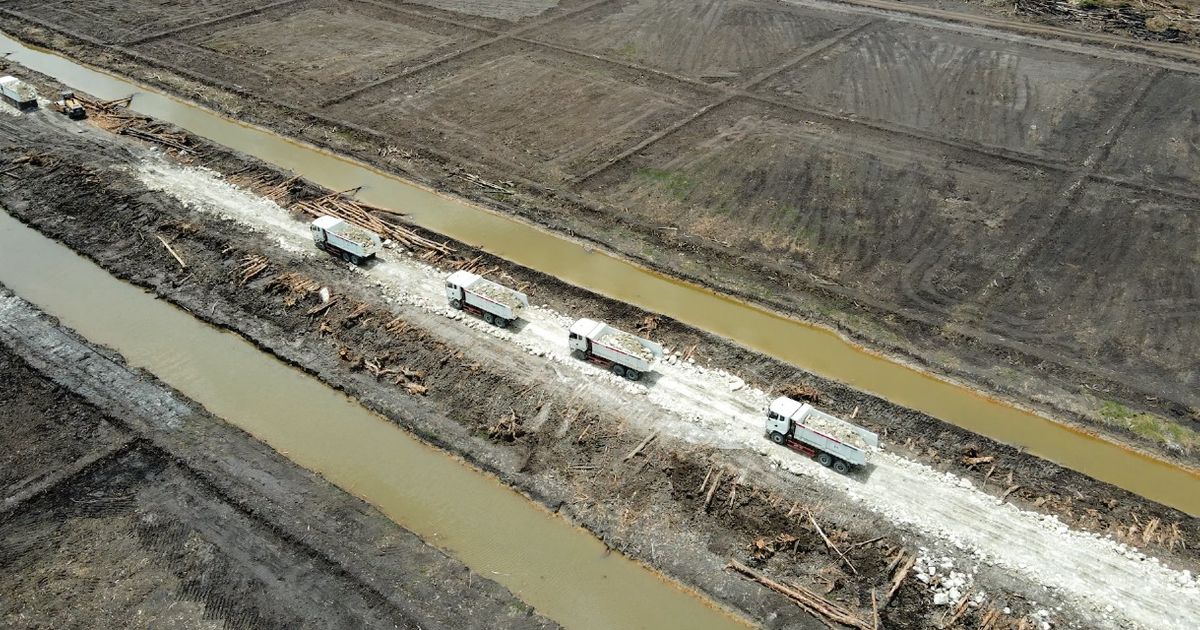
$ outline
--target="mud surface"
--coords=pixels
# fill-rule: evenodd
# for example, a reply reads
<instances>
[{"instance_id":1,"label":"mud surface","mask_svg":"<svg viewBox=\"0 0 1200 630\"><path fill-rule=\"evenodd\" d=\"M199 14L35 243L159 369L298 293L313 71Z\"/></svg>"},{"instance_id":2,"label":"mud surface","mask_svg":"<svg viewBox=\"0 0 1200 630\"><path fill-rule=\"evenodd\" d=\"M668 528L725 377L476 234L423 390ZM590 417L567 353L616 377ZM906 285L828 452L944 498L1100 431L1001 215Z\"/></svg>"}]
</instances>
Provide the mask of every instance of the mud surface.
<instances>
[{"instance_id":1,"label":"mud surface","mask_svg":"<svg viewBox=\"0 0 1200 630\"><path fill-rule=\"evenodd\" d=\"M112 168L129 158L117 143L34 133L11 137L1 148L11 160L32 144L47 148L44 163L23 167L18 181L3 185L5 205L23 219L95 260L120 277L152 288L203 317L230 327L348 391L434 443L456 450L542 501L557 506L617 546L774 627L808 623L805 616L779 598L720 570L727 557L741 558L830 593L832 598L868 615L871 590L885 587L901 549L912 555L921 537L837 507L823 493L781 478L752 453L722 454L663 439L635 458L624 458L645 436L619 418L581 407L570 388L554 388L552 373L536 373L500 345L430 333L433 324L411 314L400 318L344 266L279 250L264 239L183 208ZM1015 483L1006 498L1059 515L1074 525L1117 535L1137 535L1138 544L1184 566L1195 566L1196 521L1062 469L854 391L806 375L667 322L660 322L654 336L682 348L698 344L700 355L740 364L747 375L759 382L803 381L818 386L833 411L848 415L855 406L893 444L910 444L913 456L972 476L998 496ZM575 290L524 270L507 268L515 285L536 284L536 295L562 310L586 310L634 331L647 315ZM923 587L908 579L882 614L900 627L921 627L942 613L931 607ZM309 290L294 291L285 270L329 287L345 301L319 317L308 314L318 298ZM980 579L994 594L989 606L1026 608L1003 593L1026 589L982 567ZM125 237L116 226L131 226L168 237L191 264L181 273L156 240ZM844 568L815 532L810 514L840 541L853 544L854 573ZM367 364L421 372L425 395L373 375ZM1181 529L1180 540L1150 537L1128 527L1152 519ZM265 255L272 271L245 284L239 280L246 258ZM199 159L210 165L238 172L247 163L210 149ZM967 464L963 456L992 455L995 468ZM989 608L972 609L966 619L978 622ZM50 199L72 199L69 214ZM471 346L471 359L455 354L462 343ZM801 540L771 544L782 533ZM773 551L755 554L759 538ZM435 414L406 413L414 404Z\"/></svg>"},{"instance_id":2,"label":"mud surface","mask_svg":"<svg viewBox=\"0 0 1200 630\"><path fill-rule=\"evenodd\" d=\"M9 2L0 16L18 35L201 101L222 111L352 155L437 187L595 242L665 271L838 328L860 342L1053 414L1085 420L1101 431L1185 457L1197 425L1197 277L1195 224L1188 211L1198 200L1195 99L1179 98L1200 88L1194 66L1141 55L969 28L970 14L954 23L818 2L793 5L756 0L700 3L654 0L481 3L332 2L311 0L260 5L244 0L182 8L148 0L125 0L102 14L67 3ZM1145 409L1176 423L1176 429L1150 431L1129 420ZM297 30L329 43L319 55L294 45ZM473 185L468 173L499 185ZM1138 253L1154 241L1155 256Z\"/></svg>"},{"instance_id":3,"label":"mud surface","mask_svg":"<svg viewBox=\"0 0 1200 630\"><path fill-rule=\"evenodd\" d=\"M0 508L0 624L10 628L58 627L213 628L382 627L409 628L543 628L558 627L526 612L527 608L503 589L417 539L362 503L283 459L247 435L210 416L147 377L126 370L118 360L99 354L71 335L53 328L54 322L13 301L2 288L8 326L17 311L39 323L22 327L24 338L14 342L10 328L0 349L0 437L6 454L4 500Z\"/></svg>"}]
</instances>

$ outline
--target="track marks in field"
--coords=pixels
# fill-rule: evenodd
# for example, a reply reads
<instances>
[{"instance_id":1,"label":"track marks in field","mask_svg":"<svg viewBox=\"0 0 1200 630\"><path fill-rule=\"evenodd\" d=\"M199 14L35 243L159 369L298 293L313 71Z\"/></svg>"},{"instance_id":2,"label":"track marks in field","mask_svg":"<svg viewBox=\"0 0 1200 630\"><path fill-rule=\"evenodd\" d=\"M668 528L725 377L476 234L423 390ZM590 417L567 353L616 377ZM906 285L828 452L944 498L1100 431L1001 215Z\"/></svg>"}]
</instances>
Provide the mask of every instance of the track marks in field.
<instances>
[{"instance_id":1,"label":"track marks in field","mask_svg":"<svg viewBox=\"0 0 1200 630\"><path fill-rule=\"evenodd\" d=\"M721 79L738 82L750 76L753 71L770 65L785 55L852 26L857 21L838 14L812 11L761 0L630 0L606 4L561 23L552 24L534 33L538 38L637 63L703 79Z\"/></svg>"},{"instance_id":2,"label":"track marks in field","mask_svg":"<svg viewBox=\"0 0 1200 630\"><path fill-rule=\"evenodd\" d=\"M931 29L894 27L862 33L764 84L761 91L840 114L900 125L941 137L1054 158L1070 160L1091 144L1107 110L1120 100L1124 88L1139 75L1132 67L1033 48L1014 48Z\"/></svg>"}]
</instances>

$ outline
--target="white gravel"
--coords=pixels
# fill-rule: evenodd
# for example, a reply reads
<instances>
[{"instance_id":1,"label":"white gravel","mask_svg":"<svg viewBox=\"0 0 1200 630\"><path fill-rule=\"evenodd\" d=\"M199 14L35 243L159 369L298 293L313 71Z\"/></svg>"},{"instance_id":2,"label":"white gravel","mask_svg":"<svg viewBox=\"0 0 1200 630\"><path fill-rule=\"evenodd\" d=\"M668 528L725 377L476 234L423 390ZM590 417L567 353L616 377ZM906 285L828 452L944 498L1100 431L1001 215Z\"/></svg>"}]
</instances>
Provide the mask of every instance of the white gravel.
<instances>
[{"instance_id":1,"label":"white gravel","mask_svg":"<svg viewBox=\"0 0 1200 630\"><path fill-rule=\"evenodd\" d=\"M873 455L873 468L854 476L842 476L764 439L764 412L771 397L723 370L705 368L670 355L656 365L657 376L647 385L624 381L599 368L572 358L566 344L567 330L576 317L588 313L561 314L538 305L522 314L527 323L518 333L498 329L448 308L442 295L443 273L396 250L383 252L380 263L363 272L394 299L455 319L480 332L507 339L539 359L551 361L615 395L641 395L662 411L653 421L654 429L691 442L726 448L743 448L762 454L780 469L808 477L839 492L852 501L898 525L960 550L965 556L1056 592L1099 628L1200 629L1200 587L1192 575L1169 568L1131 548L1095 534L1072 530L1052 516L1021 510L974 488L970 481L883 451ZM294 218L274 203L223 182L216 172L177 165L153 156L142 164L136 174L148 187L170 193L191 208L227 217L266 234L286 249L325 256L313 247L306 223ZM956 602L971 584L974 576L960 569L947 588L931 590L931 598Z\"/></svg>"}]
</instances>

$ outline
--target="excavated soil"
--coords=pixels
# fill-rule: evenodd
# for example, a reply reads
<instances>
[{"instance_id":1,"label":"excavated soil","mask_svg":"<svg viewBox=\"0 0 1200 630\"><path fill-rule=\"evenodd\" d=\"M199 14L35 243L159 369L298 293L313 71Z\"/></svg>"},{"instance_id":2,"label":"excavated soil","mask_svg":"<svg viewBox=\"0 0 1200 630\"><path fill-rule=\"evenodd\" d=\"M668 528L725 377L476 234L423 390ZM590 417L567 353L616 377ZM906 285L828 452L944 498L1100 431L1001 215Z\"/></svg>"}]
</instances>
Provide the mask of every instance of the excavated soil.
<instances>
[{"instance_id":1,"label":"excavated soil","mask_svg":"<svg viewBox=\"0 0 1200 630\"><path fill-rule=\"evenodd\" d=\"M0 9L4 26L22 37L192 98L229 114L363 159L427 184L607 247L653 267L835 328L868 346L1054 415L1090 422L1096 430L1196 461L1176 443L1119 425L1142 409L1169 418L1186 433L1200 422L1196 387L1200 275L1194 245L1197 228L1188 211L1198 199L1196 99L1181 98L1200 89L1193 65L1139 54L971 28L972 15L914 17L820 1L796 5L758 0L696 3L667 0L528 2L366 2L206 3L190 9L151 0L106 3L107 10L21 0ZM472 184L467 173L501 184L501 193ZM299 50L296 31L327 43Z\"/></svg>"},{"instance_id":2,"label":"excavated soil","mask_svg":"<svg viewBox=\"0 0 1200 630\"><path fill-rule=\"evenodd\" d=\"M775 628L812 624L812 620L781 598L721 570L726 559L736 558L821 591L867 617L873 592L886 588L899 553L920 542L882 521L847 512L821 493L782 478L751 453L716 453L661 438L636 457L625 458L644 437L616 417L579 407L568 387L555 387L553 374L534 373L500 342L470 341L486 360L465 357L449 339L427 333L420 317L400 318L351 271L333 261L298 257L216 219L194 213L109 167L129 159L118 143L24 127L23 135L0 134L0 155L11 160L38 145L38 163L24 165L11 181L0 179L2 201L15 215L94 260L120 278L151 289L205 319L230 328L363 401L429 441L459 453L518 488L586 525L609 543ZM1121 535L1141 533L1128 527L1155 518L1180 529L1179 540L1147 539L1144 549L1182 566L1196 566L1197 520L932 419L758 356L674 323L657 320L655 338L680 348L696 345L699 357L737 365L751 382L801 382L817 387L830 410L845 415L860 407L868 426L914 457L974 479L997 496L1014 483L1008 498L1028 507L1056 514L1073 526ZM537 273L505 265L505 271L542 301L564 311L585 310L632 331L646 321L647 313L576 290ZM897 627L926 627L944 612L930 607L925 588L906 580L880 614ZM228 172L262 168L209 146L197 160ZM312 290L293 290L302 277L329 287L341 300L326 310L308 314L320 302ZM984 570L980 579L1001 585L988 605L1027 612L1027 605L1004 595L1007 579ZM190 264L181 272L156 239L127 236L132 232L164 235ZM239 276L250 256L266 256L270 271L243 284ZM851 573L820 539L814 520L848 552ZM420 373L418 378L375 377L368 365ZM964 623L978 623L989 608L965 610ZM964 457L993 456L994 468L968 464ZM414 404L437 413L407 414Z\"/></svg>"}]
</instances>

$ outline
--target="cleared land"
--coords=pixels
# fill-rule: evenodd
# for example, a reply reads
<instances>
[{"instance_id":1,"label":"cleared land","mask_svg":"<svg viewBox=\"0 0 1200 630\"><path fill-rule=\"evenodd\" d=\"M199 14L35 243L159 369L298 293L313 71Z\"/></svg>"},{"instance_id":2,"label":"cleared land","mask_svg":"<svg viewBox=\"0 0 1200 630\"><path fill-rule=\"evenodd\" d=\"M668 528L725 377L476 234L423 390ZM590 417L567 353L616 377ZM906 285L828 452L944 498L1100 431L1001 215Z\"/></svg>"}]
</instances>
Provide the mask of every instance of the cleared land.
<instances>
[{"instance_id":1,"label":"cleared land","mask_svg":"<svg viewBox=\"0 0 1200 630\"><path fill-rule=\"evenodd\" d=\"M1196 67L1150 56L1019 38L1011 34L814 2L803 7L767 1L685 3L667 0L484 4L456 2L169 3L152 0L108 6L102 19L73 3L5 2L7 24L24 35L85 57L98 51L82 38L125 44L204 86L185 84L120 53L97 62L228 107L227 87L256 97L238 106L239 114L610 247L651 264L834 326L862 340L1025 402L1098 417L1115 405L1169 416L1183 433L1121 430L1121 436L1180 450L1200 420L1199 357L1188 349L1199 325L1200 271L1193 252L1200 237L1191 210L1200 198L1200 126ZM456 176L464 170L505 185L488 197ZM318 54L296 42L310 36L331 54ZM47 25L77 39L47 36Z\"/></svg>"}]
</instances>

